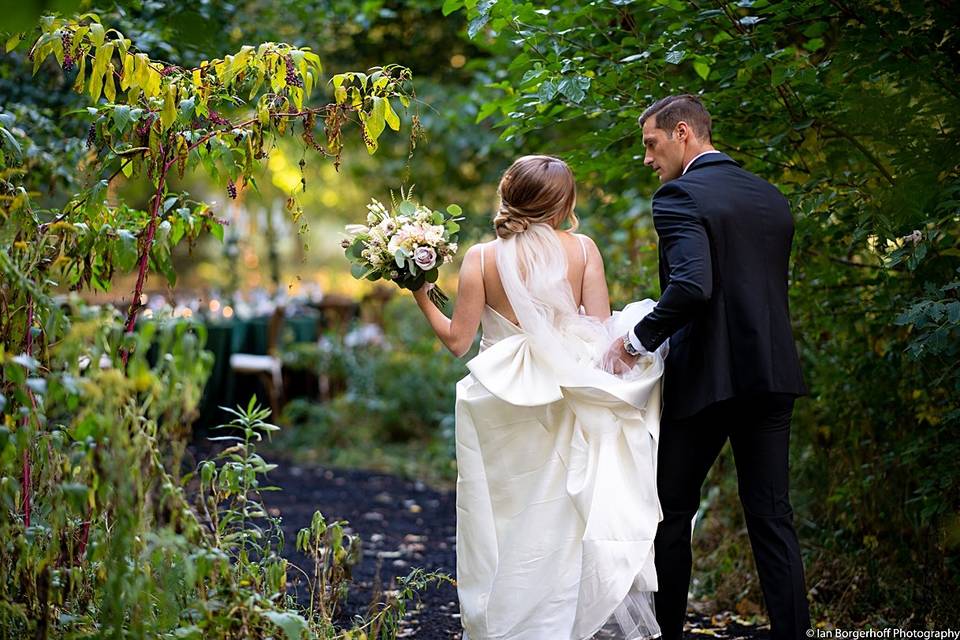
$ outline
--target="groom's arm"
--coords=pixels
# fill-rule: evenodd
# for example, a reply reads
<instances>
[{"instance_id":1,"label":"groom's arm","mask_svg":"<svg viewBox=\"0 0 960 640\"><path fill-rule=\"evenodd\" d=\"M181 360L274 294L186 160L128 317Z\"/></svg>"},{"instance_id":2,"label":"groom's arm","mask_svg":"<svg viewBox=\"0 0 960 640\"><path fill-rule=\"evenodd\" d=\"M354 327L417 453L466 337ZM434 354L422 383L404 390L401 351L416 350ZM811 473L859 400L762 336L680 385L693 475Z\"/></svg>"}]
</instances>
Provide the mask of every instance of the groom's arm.
<instances>
[{"instance_id":1,"label":"groom's arm","mask_svg":"<svg viewBox=\"0 0 960 640\"><path fill-rule=\"evenodd\" d=\"M668 282L655 308L635 326L630 337L635 346L634 338L647 350L652 352L674 333L692 320L701 310L712 294L712 262L709 240L703 222L697 214L697 204L682 187L673 183L667 183L658 190L653 199L653 216L661 247L666 255L669 268Z\"/></svg>"}]
</instances>

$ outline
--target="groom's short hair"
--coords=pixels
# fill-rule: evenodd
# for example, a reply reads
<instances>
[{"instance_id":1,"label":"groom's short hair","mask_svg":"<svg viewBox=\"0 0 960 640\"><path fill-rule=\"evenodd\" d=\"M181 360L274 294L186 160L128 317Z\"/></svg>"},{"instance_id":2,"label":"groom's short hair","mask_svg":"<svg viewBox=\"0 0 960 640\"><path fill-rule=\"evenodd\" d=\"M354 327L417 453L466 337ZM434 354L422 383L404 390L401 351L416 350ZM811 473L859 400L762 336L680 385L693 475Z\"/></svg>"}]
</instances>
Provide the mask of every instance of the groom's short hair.
<instances>
[{"instance_id":1,"label":"groom's short hair","mask_svg":"<svg viewBox=\"0 0 960 640\"><path fill-rule=\"evenodd\" d=\"M650 117L656 116L656 128L666 131L671 138L673 130L680 121L686 122L694 131L697 137L706 142L712 142L712 125L711 116L698 96L690 94L680 94L666 97L657 101L647 108L639 118L641 128Z\"/></svg>"}]
</instances>

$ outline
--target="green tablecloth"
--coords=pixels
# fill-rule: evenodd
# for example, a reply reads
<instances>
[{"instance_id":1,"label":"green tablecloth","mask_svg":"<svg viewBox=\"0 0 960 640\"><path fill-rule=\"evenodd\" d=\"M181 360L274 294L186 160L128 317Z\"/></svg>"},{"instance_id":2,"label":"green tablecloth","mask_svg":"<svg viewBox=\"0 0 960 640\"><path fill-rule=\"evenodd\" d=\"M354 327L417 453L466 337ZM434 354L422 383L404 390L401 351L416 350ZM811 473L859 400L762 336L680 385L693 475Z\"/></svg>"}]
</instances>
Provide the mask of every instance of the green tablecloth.
<instances>
[{"instance_id":1,"label":"green tablecloth","mask_svg":"<svg viewBox=\"0 0 960 640\"><path fill-rule=\"evenodd\" d=\"M213 368L205 388L196 427L207 428L229 421L233 416L221 410L219 406L235 407L239 404L246 405L254 392L262 406L269 406L268 394L256 376L233 374L230 365L230 356L234 353L244 353L262 355L267 353L270 316L245 319L233 319L212 320L205 322L208 333L206 347L214 356ZM318 339L319 318L310 313L287 318L279 336L279 345L295 342L311 342Z\"/></svg>"}]
</instances>

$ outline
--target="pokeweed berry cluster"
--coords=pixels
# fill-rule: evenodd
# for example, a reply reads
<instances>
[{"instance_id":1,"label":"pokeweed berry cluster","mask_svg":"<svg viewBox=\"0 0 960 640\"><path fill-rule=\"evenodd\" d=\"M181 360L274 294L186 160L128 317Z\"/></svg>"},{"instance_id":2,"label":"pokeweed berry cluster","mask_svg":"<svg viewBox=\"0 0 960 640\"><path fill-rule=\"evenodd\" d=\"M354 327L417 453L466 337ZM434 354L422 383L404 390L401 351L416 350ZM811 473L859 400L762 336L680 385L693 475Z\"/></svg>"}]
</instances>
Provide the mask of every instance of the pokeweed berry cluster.
<instances>
[{"instance_id":1,"label":"pokeweed berry cluster","mask_svg":"<svg viewBox=\"0 0 960 640\"><path fill-rule=\"evenodd\" d=\"M61 35L61 41L64 53L63 68L64 71L71 71L75 65L75 59L71 53L73 41L73 33L68 30L64 30Z\"/></svg>"},{"instance_id":2,"label":"pokeweed berry cluster","mask_svg":"<svg viewBox=\"0 0 960 640\"><path fill-rule=\"evenodd\" d=\"M216 111L211 109L206 117L214 124L222 126L231 124L223 117Z\"/></svg>"},{"instance_id":3,"label":"pokeweed berry cluster","mask_svg":"<svg viewBox=\"0 0 960 640\"><path fill-rule=\"evenodd\" d=\"M142 139L146 139L148 135L154 119L152 112L143 118L137 125L135 129L136 134L142 138Z\"/></svg>"},{"instance_id":4,"label":"pokeweed berry cluster","mask_svg":"<svg viewBox=\"0 0 960 640\"><path fill-rule=\"evenodd\" d=\"M86 148L91 148L95 146L96 142L96 137L97 133L95 124L91 123L88 129L87 135L85 143Z\"/></svg>"},{"instance_id":5,"label":"pokeweed berry cluster","mask_svg":"<svg viewBox=\"0 0 960 640\"><path fill-rule=\"evenodd\" d=\"M232 199L236 199L237 195L237 189L236 185L233 180L229 180L227 184L227 188L228 196Z\"/></svg>"},{"instance_id":6,"label":"pokeweed berry cluster","mask_svg":"<svg viewBox=\"0 0 960 640\"><path fill-rule=\"evenodd\" d=\"M298 72L296 71L294 62L291 55L287 54L284 58L286 69L286 75L285 79L287 85L302 88L304 85L303 81Z\"/></svg>"}]
</instances>

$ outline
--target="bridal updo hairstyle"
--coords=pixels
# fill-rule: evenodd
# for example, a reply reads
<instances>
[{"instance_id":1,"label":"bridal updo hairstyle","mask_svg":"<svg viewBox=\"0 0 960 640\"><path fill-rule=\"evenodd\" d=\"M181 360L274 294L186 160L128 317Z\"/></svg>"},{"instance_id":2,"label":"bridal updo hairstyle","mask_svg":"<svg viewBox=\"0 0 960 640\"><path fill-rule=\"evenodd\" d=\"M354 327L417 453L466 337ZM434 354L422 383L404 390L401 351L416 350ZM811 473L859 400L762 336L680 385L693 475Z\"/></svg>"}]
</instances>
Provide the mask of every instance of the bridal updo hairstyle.
<instances>
[{"instance_id":1,"label":"bridal updo hairstyle","mask_svg":"<svg viewBox=\"0 0 960 640\"><path fill-rule=\"evenodd\" d=\"M500 205L493 222L497 236L506 239L523 232L533 223L543 223L557 228L568 222L571 231L577 228L578 220L574 212L576 197L576 188L573 175L567 164L558 158L542 155L528 155L519 158L508 168L501 179L498 189Z\"/></svg>"}]
</instances>

